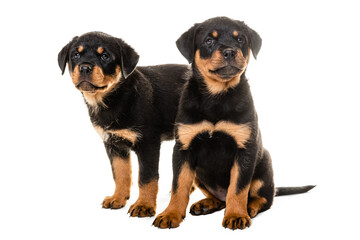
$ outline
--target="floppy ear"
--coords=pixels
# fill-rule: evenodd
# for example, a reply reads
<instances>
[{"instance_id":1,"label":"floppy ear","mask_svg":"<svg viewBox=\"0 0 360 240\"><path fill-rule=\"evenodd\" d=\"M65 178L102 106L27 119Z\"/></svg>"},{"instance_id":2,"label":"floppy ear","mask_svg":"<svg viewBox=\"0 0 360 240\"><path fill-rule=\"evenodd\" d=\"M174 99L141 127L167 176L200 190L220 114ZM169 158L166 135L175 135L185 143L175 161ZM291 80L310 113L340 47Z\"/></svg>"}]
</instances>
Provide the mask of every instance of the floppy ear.
<instances>
[{"instance_id":1,"label":"floppy ear","mask_svg":"<svg viewBox=\"0 0 360 240\"><path fill-rule=\"evenodd\" d=\"M262 43L262 40L258 33L250 28L249 27L250 37L250 47L253 55L255 59L257 58L257 54L259 53Z\"/></svg>"},{"instance_id":2,"label":"floppy ear","mask_svg":"<svg viewBox=\"0 0 360 240\"><path fill-rule=\"evenodd\" d=\"M122 75L125 79L134 71L137 64L139 60L139 56L131 46L130 46L121 39L117 38L115 38L120 50L118 53L120 56L120 62L119 62L121 69Z\"/></svg>"},{"instance_id":3,"label":"floppy ear","mask_svg":"<svg viewBox=\"0 0 360 240\"><path fill-rule=\"evenodd\" d=\"M74 41L75 41L79 38L76 36L65 46L62 49L59 53L58 56L58 64L62 72L62 76L64 74L66 65L68 61L69 56L69 52L70 48Z\"/></svg>"},{"instance_id":4,"label":"floppy ear","mask_svg":"<svg viewBox=\"0 0 360 240\"><path fill-rule=\"evenodd\" d=\"M186 32L181 35L181 36L176 42L177 47L183 56L187 59L189 63L192 63L194 59L195 51L195 35L197 28L199 24L196 24Z\"/></svg>"}]
</instances>

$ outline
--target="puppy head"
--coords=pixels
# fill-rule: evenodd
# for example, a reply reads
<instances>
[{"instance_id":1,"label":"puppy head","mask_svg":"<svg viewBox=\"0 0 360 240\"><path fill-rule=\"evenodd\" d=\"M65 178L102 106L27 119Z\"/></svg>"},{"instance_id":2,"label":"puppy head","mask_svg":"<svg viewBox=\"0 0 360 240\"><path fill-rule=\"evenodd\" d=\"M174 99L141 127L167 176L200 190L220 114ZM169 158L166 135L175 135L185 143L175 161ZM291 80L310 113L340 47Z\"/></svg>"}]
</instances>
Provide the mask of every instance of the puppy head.
<instances>
[{"instance_id":1,"label":"puppy head","mask_svg":"<svg viewBox=\"0 0 360 240\"><path fill-rule=\"evenodd\" d=\"M122 40L100 32L90 32L79 37L75 37L58 53L58 63L63 75L67 63L74 86L85 94L103 94L109 92L122 78L126 79L134 70L138 62L139 56L131 47Z\"/></svg>"},{"instance_id":2,"label":"puppy head","mask_svg":"<svg viewBox=\"0 0 360 240\"><path fill-rule=\"evenodd\" d=\"M212 82L216 84L221 83L231 83L240 81L240 77L245 71L249 62L250 52L251 50L255 59L261 47L262 40L257 33L242 22L233 20L225 17L216 17L199 24L196 24L181 36L176 43L178 48L182 54L190 63L194 63L195 67L201 74L206 82Z\"/></svg>"}]
</instances>

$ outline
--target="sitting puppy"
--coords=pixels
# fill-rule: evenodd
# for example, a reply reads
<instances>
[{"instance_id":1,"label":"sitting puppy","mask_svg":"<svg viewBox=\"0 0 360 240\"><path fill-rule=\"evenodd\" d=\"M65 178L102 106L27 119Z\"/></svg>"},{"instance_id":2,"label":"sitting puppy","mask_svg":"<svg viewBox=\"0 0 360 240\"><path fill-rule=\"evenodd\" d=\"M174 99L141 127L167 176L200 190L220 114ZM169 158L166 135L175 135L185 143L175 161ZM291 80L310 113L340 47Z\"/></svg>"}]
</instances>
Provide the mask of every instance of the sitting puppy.
<instances>
[{"instance_id":1,"label":"sitting puppy","mask_svg":"<svg viewBox=\"0 0 360 240\"><path fill-rule=\"evenodd\" d=\"M190 213L194 215L208 214L226 207L225 214L222 224L225 228L236 229L243 229L251 225L250 217L254 217L260 212L269 209L272 204L275 193L282 195L306 192L315 186L308 186L293 188L274 188L272 165L269 152L263 147L256 113L248 82L245 75L251 51L255 59L261 47L262 40L258 34L242 22L223 17L217 17L193 26L178 39L177 46L181 53L192 65L192 75L185 85L180 102L176 122L176 142L173 155L173 179L171 200L165 211L157 216L153 224L160 228L169 228L178 227L184 217L189 198L189 194L193 183L205 194L206 198L192 205Z\"/></svg>"},{"instance_id":2,"label":"sitting puppy","mask_svg":"<svg viewBox=\"0 0 360 240\"><path fill-rule=\"evenodd\" d=\"M182 87L183 87L188 66L184 65L164 65L135 68L138 62L139 56L131 47L122 40L100 32L91 32L78 37L74 37L60 52L58 56L58 63L63 74L67 63L73 84L82 93L88 108L91 122L103 141L111 163L113 175L116 186L114 194L105 198L102 204L104 208L118 209L123 207L130 195L131 175L130 150L134 150L138 156L139 166L139 198L130 208L129 212L131 216L145 217L155 215L156 199L158 188L158 168L160 144L162 140L172 139L175 117Z\"/></svg>"}]
</instances>

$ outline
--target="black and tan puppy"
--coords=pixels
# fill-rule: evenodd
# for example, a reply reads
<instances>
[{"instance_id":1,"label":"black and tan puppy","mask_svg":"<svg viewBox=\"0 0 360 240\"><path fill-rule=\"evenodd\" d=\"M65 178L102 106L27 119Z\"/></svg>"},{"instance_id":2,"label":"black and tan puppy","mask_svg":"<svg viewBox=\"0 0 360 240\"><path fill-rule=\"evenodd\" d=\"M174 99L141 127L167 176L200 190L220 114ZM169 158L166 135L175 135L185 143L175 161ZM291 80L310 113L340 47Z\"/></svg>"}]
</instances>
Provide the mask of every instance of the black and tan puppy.
<instances>
[{"instance_id":1,"label":"black and tan puppy","mask_svg":"<svg viewBox=\"0 0 360 240\"><path fill-rule=\"evenodd\" d=\"M129 212L131 216L145 217L155 215L156 199L158 188L158 167L160 144L162 140L173 138L174 123L181 90L185 81L185 74L188 70L187 65L164 65L145 67L136 67L139 57L133 48L120 39L100 32L91 32L75 38L61 50L58 56L58 62L63 74L67 63L73 84L80 90L88 107L91 122L103 141L111 163L113 175L116 186L114 194L105 198L102 204L104 208L118 209L124 206L130 195L131 175L130 150L134 150L138 157L139 165L139 198L130 208Z\"/></svg>"},{"instance_id":2,"label":"black and tan puppy","mask_svg":"<svg viewBox=\"0 0 360 240\"><path fill-rule=\"evenodd\" d=\"M251 51L255 59L261 47L262 40L259 35L242 22L223 17L208 20L200 24L196 24L179 38L176 46L192 65L192 76L186 84L183 91L176 120L176 142L173 155L173 182L171 199L169 205L164 212L158 215L153 224L161 228L171 228L179 226L184 217L188 203L190 190L194 182L207 197L192 205L190 213L194 215L208 214L226 208L222 225L226 228L235 229L243 229L251 225L250 217L254 217L260 212L269 209L272 204L274 195L282 195L306 192L314 186L309 186L294 188L274 188L272 165L269 153L263 146L256 113L248 82L245 76L245 71L249 62Z\"/></svg>"}]
</instances>

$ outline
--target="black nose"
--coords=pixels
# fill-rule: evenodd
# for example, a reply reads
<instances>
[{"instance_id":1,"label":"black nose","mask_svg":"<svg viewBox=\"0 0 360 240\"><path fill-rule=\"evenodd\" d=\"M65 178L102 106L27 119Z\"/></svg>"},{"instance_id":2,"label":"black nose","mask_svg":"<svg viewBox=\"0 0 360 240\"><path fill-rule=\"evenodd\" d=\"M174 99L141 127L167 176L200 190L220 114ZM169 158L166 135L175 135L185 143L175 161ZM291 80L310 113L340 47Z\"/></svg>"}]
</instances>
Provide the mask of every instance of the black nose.
<instances>
[{"instance_id":1,"label":"black nose","mask_svg":"<svg viewBox=\"0 0 360 240\"><path fill-rule=\"evenodd\" d=\"M236 51L235 51L232 49L226 48L228 49L223 50L222 54L223 54L224 59L229 60L233 60L236 56Z\"/></svg>"},{"instance_id":2,"label":"black nose","mask_svg":"<svg viewBox=\"0 0 360 240\"><path fill-rule=\"evenodd\" d=\"M85 74L90 74L92 71L93 70L93 66L90 64L81 64L79 67L80 73Z\"/></svg>"}]
</instances>

